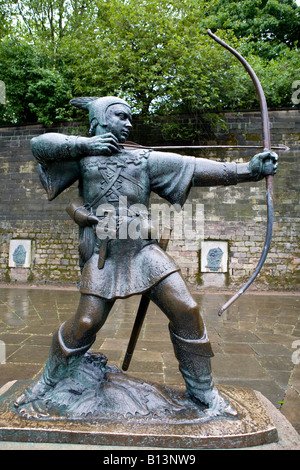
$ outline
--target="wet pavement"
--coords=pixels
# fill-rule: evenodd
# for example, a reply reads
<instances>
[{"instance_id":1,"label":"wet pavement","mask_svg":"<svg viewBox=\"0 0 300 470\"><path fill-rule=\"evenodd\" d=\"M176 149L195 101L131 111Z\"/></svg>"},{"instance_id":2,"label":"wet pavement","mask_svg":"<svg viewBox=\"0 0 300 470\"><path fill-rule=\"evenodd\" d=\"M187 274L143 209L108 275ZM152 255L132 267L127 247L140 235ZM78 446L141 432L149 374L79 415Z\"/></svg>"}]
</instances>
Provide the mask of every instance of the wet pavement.
<instances>
[{"instance_id":1,"label":"wet pavement","mask_svg":"<svg viewBox=\"0 0 300 470\"><path fill-rule=\"evenodd\" d=\"M218 310L230 297L230 293L221 293L198 291L193 293L205 322L215 355L212 361L213 372L216 384L229 384L249 387L259 391L275 405L300 434L300 293L249 293L240 298L220 319L217 314ZM13 380L34 379L40 374L47 359L53 331L76 311L80 294L73 288L52 288L14 287L0 286L0 388L8 382ZM183 385L168 333L168 322L165 315L151 302L130 367L127 373L145 380L174 385ZM117 301L106 323L98 335L91 351L100 351L108 357L110 363L121 367L131 332L140 297L131 298Z\"/></svg>"}]
</instances>

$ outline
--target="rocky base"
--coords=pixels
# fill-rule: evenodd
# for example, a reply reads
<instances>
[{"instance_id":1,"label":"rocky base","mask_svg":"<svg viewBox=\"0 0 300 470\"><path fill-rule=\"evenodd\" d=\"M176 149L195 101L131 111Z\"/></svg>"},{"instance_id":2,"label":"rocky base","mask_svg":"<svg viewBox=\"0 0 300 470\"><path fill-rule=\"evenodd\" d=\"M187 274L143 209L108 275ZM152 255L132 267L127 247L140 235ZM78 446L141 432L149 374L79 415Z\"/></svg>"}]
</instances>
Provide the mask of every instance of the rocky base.
<instances>
[{"instance_id":1,"label":"rocky base","mask_svg":"<svg viewBox=\"0 0 300 470\"><path fill-rule=\"evenodd\" d=\"M186 395L185 389L167 387L155 384L150 384L122 373L118 368L108 365L106 357L98 354L86 353L71 374L45 393L44 397L16 408L14 404L17 399L31 383L23 381L7 386L0 399L0 440L8 441L48 443L91 444L105 446L130 446L176 448L238 448L256 446L273 443L278 440L278 432L257 393L249 389L230 386L219 386L218 390L236 411L236 416L215 416L205 407L195 403Z\"/></svg>"},{"instance_id":2,"label":"rocky base","mask_svg":"<svg viewBox=\"0 0 300 470\"><path fill-rule=\"evenodd\" d=\"M16 413L20 416L28 419L55 420L62 418L93 421L114 420L119 421L133 419L143 422L150 420L185 422L190 421L201 421L209 419L204 407L200 403L196 404L183 393L167 387L147 383L141 380L129 376L116 367L107 364L107 358L101 354L95 354L88 352L83 356L81 361L73 369L70 365L70 372L68 376L60 381L55 387L51 387L41 398L15 408Z\"/></svg>"}]
</instances>

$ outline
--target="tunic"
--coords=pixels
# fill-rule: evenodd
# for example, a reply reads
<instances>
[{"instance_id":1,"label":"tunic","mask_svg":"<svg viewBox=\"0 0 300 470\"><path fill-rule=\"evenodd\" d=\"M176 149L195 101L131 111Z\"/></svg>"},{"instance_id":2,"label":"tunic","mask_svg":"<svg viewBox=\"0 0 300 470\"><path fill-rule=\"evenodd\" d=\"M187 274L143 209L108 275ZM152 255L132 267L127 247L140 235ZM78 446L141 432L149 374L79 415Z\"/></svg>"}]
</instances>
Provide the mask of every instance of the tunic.
<instances>
[{"instance_id":1,"label":"tunic","mask_svg":"<svg viewBox=\"0 0 300 470\"><path fill-rule=\"evenodd\" d=\"M151 191L174 205L182 206L187 199L195 169L195 158L169 153L138 149L129 151L124 149L121 154L110 156L89 156L72 163L65 161L55 162L46 162L39 158L40 166L40 176L45 188L53 194L48 199L53 199L65 187L61 177L65 174L69 184L79 178L80 183L80 191L87 208L92 210L93 214L98 215L99 209L107 207L112 209L117 227L124 223L128 226L135 219L142 220L140 208L141 204L148 211ZM98 269L99 250L103 242L96 233L93 241L92 256L85 260L80 285L80 292L108 299L122 298L135 294L140 294L150 289L164 278L180 269L170 256L159 247L157 240L127 237L121 238L118 228L114 237L108 240L104 266ZM85 231L91 238L91 227L81 230L81 244L86 243ZM127 214L122 205L122 214L120 214L120 199L127 202ZM68 165L68 172L63 172L64 165ZM59 189L55 188L58 183Z\"/></svg>"}]
</instances>

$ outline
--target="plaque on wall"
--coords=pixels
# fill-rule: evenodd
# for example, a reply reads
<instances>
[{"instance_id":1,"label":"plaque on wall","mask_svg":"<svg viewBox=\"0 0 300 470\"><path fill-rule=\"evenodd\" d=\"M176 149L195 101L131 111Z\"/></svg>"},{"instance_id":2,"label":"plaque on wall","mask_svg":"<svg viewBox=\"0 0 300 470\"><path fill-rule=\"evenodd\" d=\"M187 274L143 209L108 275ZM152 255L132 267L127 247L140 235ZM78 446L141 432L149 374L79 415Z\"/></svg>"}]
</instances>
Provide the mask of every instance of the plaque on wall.
<instances>
[{"instance_id":1,"label":"plaque on wall","mask_svg":"<svg viewBox=\"0 0 300 470\"><path fill-rule=\"evenodd\" d=\"M30 268L31 262L31 240L14 239L10 241L9 260L9 267L14 268Z\"/></svg>"},{"instance_id":2,"label":"plaque on wall","mask_svg":"<svg viewBox=\"0 0 300 470\"><path fill-rule=\"evenodd\" d=\"M227 272L228 268L228 243L221 241L203 241L201 245L201 272L222 273Z\"/></svg>"}]
</instances>

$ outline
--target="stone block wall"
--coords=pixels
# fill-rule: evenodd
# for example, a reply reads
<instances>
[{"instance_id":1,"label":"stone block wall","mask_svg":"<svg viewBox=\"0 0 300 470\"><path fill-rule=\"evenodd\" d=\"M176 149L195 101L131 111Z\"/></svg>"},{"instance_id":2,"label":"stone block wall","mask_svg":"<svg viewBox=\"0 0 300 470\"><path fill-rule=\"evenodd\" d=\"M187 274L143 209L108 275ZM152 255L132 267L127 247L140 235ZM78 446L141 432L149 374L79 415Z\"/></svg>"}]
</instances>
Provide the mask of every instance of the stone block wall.
<instances>
[{"instance_id":1,"label":"stone block wall","mask_svg":"<svg viewBox=\"0 0 300 470\"><path fill-rule=\"evenodd\" d=\"M192 188L188 202L196 203L202 202L204 206L204 240L228 241L228 271L223 276L200 273L200 240L194 242L194 249L188 251L185 244L170 246L184 273L196 285L204 287L220 284L225 287L240 287L251 275L255 269L263 249L266 232L266 222L267 218L265 181L254 183L246 183L236 186L208 188ZM300 174L299 158L300 154L300 110L285 110L283 111L270 111L270 124L273 145L284 144L291 148L289 152L279 152L279 167L274 184L274 222L272 244L264 267L252 288L295 290L299 290L300 242L299 232L300 226L299 180ZM259 145L261 141L261 126L260 113L243 112L245 113L225 113L225 119L227 130L219 131L213 144L248 145ZM244 150L198 152L196 156L242 163L248 161L258 150ZM199 259L198 266L195 261L198 254Z\"/></svg>"},{"instance_id":2,"label":"stone block wall","mask_svg":"<svg viewBox=\"0 0 300 470\"><path fill-rule=\"evenodd\" d=\"M1 191L0 228L0 280L6 282L17 280L27 280L36 284L56 282L61 283L79 281L80 273L78 262L78 229L66 214L65 209L69 201L77 194L76 185L68 190L54 201L50 203L40 182L37 171L37 164L30 151L30 141L33 137L49 131L69 134L85 132L86 126L82 127L80 123L64 124L56 128L47 129L40 125L0 128L0 183ZM23 270L18 268L19 276L15 269L8 266L9 252L9 244L11 239L27 239L32 240L32 262L31 269Z\"/></svg>"},{"instance_id":3,"label":"stone block wall","mask_svg":"<svg viewBox=\"0 0 300 470\"><path fill-rule=\"evenodd\" d=\"M85 135L89 125L82 123L63 123L59 126L47 129L40 125L0 128L0 281L5 282L22 279L32 283L76 283L80 277L78 262L78 229L65 213L66 204L77 194L76 184L53 201L49 203L39 181L36 163L30 151L30 139L47 131ZM261 182L228 187L192 188L187 204L203 204L204 230L195 240L173 240L169 245L169 252L179 264L185 277L194 286L205 288L212 284L224 288L235 288L247 280L255 268L264 243L266 223L265 184ZM280 165L275 181L275 210L274 231L271 249L262 272L252 288L299 290L299 267L300 263L299 232L300 220L299 205L300 110L270 111L272 142L286 144L292 149L286 153L280 152ZM220 127L211 143L216 144L259 145L261 130L260 112L225 113L226 131ZM228 241L228 268L226 273L209 276L200 270L201 240ZM32 239L32 262L30 268L16 276L16 268L9 268L9 244L11 239ZM258 151L247 150L188 152L198 157L240 162L248 161ZM147 140L143 134L143 127L138 123L131 139L143 143L152 139L147 127ZM155 143L164 143L158 132L154 129ZM160 202L154 197L154 203Z\"/></svg>"}]
</instances>

